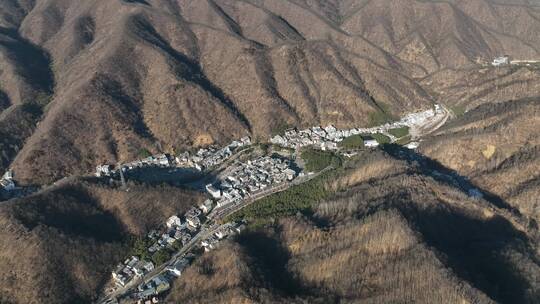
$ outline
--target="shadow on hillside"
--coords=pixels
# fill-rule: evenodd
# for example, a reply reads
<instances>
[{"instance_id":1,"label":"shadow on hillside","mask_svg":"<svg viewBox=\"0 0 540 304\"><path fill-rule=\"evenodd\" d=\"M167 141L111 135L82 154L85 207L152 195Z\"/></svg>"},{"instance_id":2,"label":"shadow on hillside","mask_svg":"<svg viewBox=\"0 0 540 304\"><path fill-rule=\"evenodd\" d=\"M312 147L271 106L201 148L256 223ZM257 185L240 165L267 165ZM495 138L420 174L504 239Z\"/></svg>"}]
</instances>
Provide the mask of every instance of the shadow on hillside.
<instances>
[{"instance_id":1,"label":"shadow on hillside","mask_svg":"<svg viewBox=\"0 0 540 304\"><path fill-rule=\"evenodd\" d=\"M52 94L54 85L54 75L51 69L51 60L49 54L44 51L30 42L21 37L16 30L0 27L0 46L4 47L8 57L16 63L17 65L18 72L40 91L48 95ZM1 39L3 35L5 38Z\"/></svg>"},{"instance_id":2,"label":"shadow on hillside","mask_svg":"<svg viewBox=\"0 0 540 304\"><path fill-rule=\"evenodd\" d=\"M422 174L430 176L437 181L460 189L469 196L478 196L475 193L481 194L482 198L499 208L505 209L516 215L520 215L520 212L505 201L500 197L488 191L475 186L468 178L459 174L454 170L446 167L437 161L429 158L412 150L393 144L388 145L384 145L383 150L391 156L397 159L404 160L419 170Z\"/></svg>"},{"instance_id":3,"label":"shadow on hillside","mask_svg":"<svg viewBox=\"0 0 540 304\"><path fill-rule=\"evenodd\" d=\"M460 277L495 300L502 303L527 303L526 295L531 286L522 273L512 264L518 261L511 261L509 256L504 254L504 250L510 247L526 255L528 251L525 244L526 236L521 232L515 229L512 224L502 217L496 216L488 220L480 220L455 211L439 208L422 210L416 209L401 210L408 219L421 233L426 243L445 255L444 261Z\"/></svg>"},{"instance_id":4,"label":"shadow on hillside","mask_svg":"<svg viewBox=\"0 0 540 304\"><path fill-rule=\"evenodd\" d=\"M16 216L27 229L51 229L56 230L62 234L93 239L100 242L118 242L123 240L125 236L125 229L119 220L111 213L100 208L98 203L86 190L70 187L63 189L54 191L22 199L18 203L14 208Z\"/></svg>"},{"instance_id":5,"label":"shadow on hillside","mask_svg":"<svg viewBox=\"0 0 540 304\"><path fill-rule=\"evenodd\" d=\"M123 88L121 83L105 75L101 75L98 81L100 86L97 89L102 91L112 98L116 103L124 108L127 117L133 114L133 123L132 125L136 133L142 136L150 139L155 140L151 132L145 122L140 110L140 106L137 100L127 94Z\"/></svg>"},{"instance_id":6,"label":"shadow on hillside","mask_svg":"<svg viewBox=\"0 0 540 304\"><path fill-rule=\"evenodd\" d=\"M9 97L5 92L0 89L0 113L6 109L11 105L11 101Z\"/></svg>"},{"instance_id":7,"label":"shadow on hillside","mask_svg":"<svg viewBox=\"0 0 540 304\"><path fill-rule=\"evenodd\" d=\"M145 0L123 0L123 2L131 4L140 4L148 6L152 6Z\"/></svg>"},{"instance_id":8,"label":"shadow on hillside","mask_svg":"<svg viewBox=\"0 0 540 304\"><path fill-rule=\"evenodd\" d=\"M526 303L531 299L526 296L531 289L530 283L525 279L525 274L516 269L515 263L519 263L519 257L514 254L508 255L507 249L511 249L534 260L535 255L533 250L527 246L528 238L526 234L518 230L506 219L497 215L487 219L483 219L462 210L455 209L445 204L439 204L428 207L424 204L411 204L410 196L405 189L397 195L393 195L379 199L384 201L382 209L397 208L415 226L422 235L427 244L444 254L443 261L460 277L495 300L502 303ZM487 191L478 188L465 177L433 160L408 149L394 145L388 145L383 148L389 155L408 162L424 174L432 177L439 182L452 186L468 194L472 188L482 193L484 199L497 207L511 211L515 214L520 214L501 198Z\"/></svg>"},{"instance_id":9,"label":"shadow on hillside","mask_svg":"<svg viewBox=\"0 0 540 304\"><path fill-rule=\"evenodd\" d=\"M127 181L131 180L141 182L152 185L168 184L174 186L184 186L187 184L195 182L202 179L205 175L204 173L195 169L187 168L178 168L146 167L144 168L139 168L131 170L124 175ZM204 184L202 188L197 190L204 190Z\"/></svg>"},{"instance_id":10,"label":"shadow on hillside","mask_svg":"<svg viewBox=\"0 0 540 304\"><path fill-rule=\"evenodd\" d=\"M289 260L289 255L285 248L275 239L262 232L249 232L240 235L237 240L240 245L244 248L247 254L253 262L251 266L253 272L261 276L261 281L269 285L268 287L276 290L285 296L294 296L302 289L301 285L287 269L287 264Z\"/></svg>"}]
</instances>

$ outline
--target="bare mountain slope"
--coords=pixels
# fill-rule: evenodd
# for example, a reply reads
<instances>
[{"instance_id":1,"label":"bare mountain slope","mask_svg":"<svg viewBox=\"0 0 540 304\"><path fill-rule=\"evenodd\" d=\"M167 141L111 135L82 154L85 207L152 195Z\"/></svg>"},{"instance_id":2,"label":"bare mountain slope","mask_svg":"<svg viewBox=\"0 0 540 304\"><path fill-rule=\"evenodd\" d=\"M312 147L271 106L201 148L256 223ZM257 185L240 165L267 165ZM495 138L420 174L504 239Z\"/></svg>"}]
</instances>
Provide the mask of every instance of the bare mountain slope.
<instances>
[{"instance_id":1,"label":"bare mountain slope","mask_svg":"<svg viewBox=\"0 0 540 304\"><path fill-rule=\"evenodd\" d=\"M537 228L529 229L521 217L497 206L491 198L479 199L471 197L459 186L452 183L441 175L452 172L441 167L438 175L433 172L437 167L423 166L402 156L415 153L391 146L386 153L366 152L347 164L345 171L337 178L329 180L325 187L339 190L336 194L318 204L314 203L311 210L283 219L266 219L266 227L256 226L217 250L202 256L177 280L168 298L171 302L216 303L374 303L402 301L416 303L535 303L540 289L536 277L540 270L535 237L538 233Z\"/></svg>"},{"instance_id":2,"label":"bare mountain slope","mask_svg":"<svg viewBox=\"0 0 540 304\"><path fill-rule=\"evenodd\" d=\"M504 2L486 0L470 1L419 1L399 0L397 1L368 1L358 10L349 14L343 18L343 28L350 33L363 36L389 52L404 60L415 63L425 68L426 72L430 73L444 67L456 68L480 61L487 61L502 54L510 54L517 58L538 58L540 42L534 33L540 29L538 21L539 7L524 1L508 4Z\"/></svg>"},{"instance_id":3,"label":"bare mountain slope","mask_svg":"<svg viewBox=\"0 0 540 304\"><path fill-rule=\"evenodd\" d=\"M339 127L375 125L441 102L456 114L444 127L422 141L418 153L391 146L382 151L366 151L348 163L342 174L324 185L333 195L290 218L267 217L267 226L252 230L196 261L174 285L167 299L173 302L246 303L378 303L382 302L453 303L536 303L540 297L539 266L540 175L539 108L540 70L538 66L493 68L487 62L504 53L518 59L540 59L540 9L538 1L514 0L435 1L401 0L5 0L0 1L0 173L13 167L17 183L45 185L61 181L29 197L0 202L0 303L88 303L98 296L114 265L126 256L129 239L156 227L167 217L201 201L203 195L168 186L156 187L131 184L127 192L85 177L97 164L122 162L140 157L146 151L172 153L212 144L222 144L248 134L257 142L287 128L333 124Z\"/></svg>"},{"instance_id":4,"label":"bare mountain slope","mask_svg":"<svg viewBox=\"0 0 540 304\"><path fill-rule=\"evenodd\" d=\"M540 218L540 209L538 181L538 173L540 169L539 138L536 131L540 124L540 103L538 97L526 99L515 100L493 104L485 104L472 109L461 117L453 121L436 133L427 141L421 151L432 158L463 175L469 176L471 180L504 199L524 215L532 219L531 225L536 226Z\"/></svg>"},{"instance_id":5,"label":"bare mountain slope","mask_svg":"<svg viewBox=\"0 0 540 304\"><path fill-rule=\"evenodd\" d=\"M0 279L0 303L88 303L97 297L98 292L110 277L110 270L128 254L129 242L132 236L140 235L161 223L160 219L182 212L200 201L199 194L168 187L148 187L131 185L130 193L89 181L68 181L56 187L26 198L3 203L0 207L0 258L2 275ZM149 217L149 212L155 216Z\"/></svg>"},{"instance_id":6,"label":"bare mountain slope","mask_svg":"<svg viewBox=\"0 0 540 304\"><path fill-rule=\"evenodd\" d=\"M248 133L260 139L284 127L334 123L339 126L369 125L374 113L381 112L388 117L426 107L453 90L439 80L446 68L469 66L479 58L488 59L505 52L518 57L537 56L535 36L539 25L536 7L525 3L505 5L489 1L468 2L366 1L251 1L228 0L174 1L157 0L145 2L48 0L39 2L9 1L3 4L4 43L0 50L4 72L0 77L2 96L0 121L12 111L11 104L36 103L43 109L38 128L27 127L23 133L9 135L18 138L3 145L14 147L3 156L3 168L12 163L19 180L25 183L45 183L66 175L85 173L98 163L134 159L142 148L170 152L188 147L226 141ZM457 81L468 72L455 70ZM517 76L527 82L535 75ZM421 83L417 77L430 76ZM511 23L518 14L520 22Z\"/></svg>"},{"instance_id":7,"label":"bare mountain slope","mask_svg":"<svg viewBox=\"0 0 540 304\"><path fill-rule=\"evenodd\" d=\"M291 3L263 5L239 1L222 3L217 1L179 2L156 1L147 5L135 3L94 1L81 3L70 1L51 1L37 3L15 29L30 43L39 46L50 54L56 83L52 103L47 107L37 131L27 142L14 164L17 176L24 182L47 182L65 175L85 172L99 162L133 159L143 146L153 151L155 143L167 150L227 140L248 133L264 137L282 126L336 123L340 125L367 124L370 112L386 111L388 115L429 106L431 99L420 86L406 76L408 67L395 66L391 55L372 46L362 39L350 37L320 17ZM289 14L294 10L305 15L306 21ZM13 99L14 94L6 90L7 97ZM261 18L247 19L254 14L259 14ZM345 107L351 108L346 113L340 110Z\"/></svg>"}]
</instances>

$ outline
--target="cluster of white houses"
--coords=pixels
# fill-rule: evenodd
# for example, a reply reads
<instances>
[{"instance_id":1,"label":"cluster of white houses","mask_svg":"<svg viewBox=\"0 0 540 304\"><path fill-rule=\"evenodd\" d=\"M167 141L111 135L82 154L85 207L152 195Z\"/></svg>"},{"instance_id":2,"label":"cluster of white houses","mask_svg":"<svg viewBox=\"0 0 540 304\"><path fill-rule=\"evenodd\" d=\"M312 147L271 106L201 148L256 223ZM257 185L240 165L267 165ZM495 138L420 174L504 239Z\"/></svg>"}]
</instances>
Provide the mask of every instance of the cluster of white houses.
<instances>
[{"instance_id":1,"label":"cluster of white houses","mask_svg":"<svg viewBox=\"0 0 540 304\"><path fill-rule=\"evenodd\" d=\"M186 268L188 267L195 256L192 254L187 254L178 258L168 266L166 267L164 271L158 274L147 281L138 285L136 296L140 303L154 299L156 303L158 300L156 296L168 291L173 280L181 276ZM217 247L220 241L234 234L239 233L246 227L242 224L231 223L227 223L220 226L212 235L201 241L200 246L207 252ZM178 216L174 216L168 219L171 224L178 226Z\"/></svg>"},{"instance_id":2,"label":"cluster of white houses","mask_svg":"<svg viewBox=\"0 0 540 304\"><path fill-rule=\"evenodd\" d=\"M239 162L232 166L229 174L216 185L209 184L206 187L207 192L216 200L218 208L239 202L251 195L259 191L264 190L272 185L281 183L287 181L291 181L296 177L297 172L291 168L291 163L288 159L277 157L263 156L243 163Z\"/></svg>"},{"instance_id":3,"label":"cluster of white houses","mask_svg":"<svg viewBox=\"0 0 540 304\"><path fill-rule=\"evenodd\" d=\"M178 167L190 167L202 170L219 165L232 156L232 154L240 148L250 145L251 141L250 137L244 137L237 141L236 140L224 147L219 149L214 147L204 148L199 149L196 153L191 155L189 152L185 152L176 157L175 160Z\"/></svg>"},{"instance_id":4,"label":"cluster of white houses","mask_svg":"<svg viewBox=\"0 0 540 304\"><path fill-rule=\"evenodd\" d=\"M291 129L286 131L284 135L276 135L269 141L273 144L288 148L297 149L308 146L313 146L322 150L339 150L339 143L348 137L355 135L362 135L364 142L364 146L369 147L375 147L380 144L368 135L373 134L383 134L389 137L393 141L397 139L387 132L395 128L421 126L437 116L444 115L445 111L441 105L436 104L432 109L420 112L408 114L399 121L370 128L356 128L341 130L331 125L324 127L318 126L302 130Z\"/></svg>"},{"instance_id":5,"label":"cluster of white houses","mask_svg":"<svg viewBox=\"0 0 540 304\"><path fill-rule=\"evenodd\" d=\"M131 281L134 277L140 277L153 270L154 266L152 262L148 261L141 260L137 257L133 256L126 260L123 264L119 264L116 269L112 272L112 276L117 286L124 286Z\"/></svg>"},{"instance_id":6,"label":"cluster of white houses","mask_svg":"<svg viewBox=\"0 0 540 304\"><path fill-rule=\"evenodd\" d=\"M184 214L184 221L178 215L174 215L167 219L164 231L161 234L154 230L149 233L147 237L152 241L152 245L147 249L151 254L167 248L172 248L174 243L180 242L184 247L199 230L201 225L201 215L210 211L212 207L212 202L207 200L197 208L193 207ZM118 287L123 287L135 278L143 276L154 269L153 262L141 260L137 257L131 257L113 271L112 276L115 282ZM182 270L173 268L170 270L174 276ZM159 291L158 287L155 291Z\"/></svg>"},{"instance_id":7,"label":"cluster of white houses","mask_svg":"<svg viewBox=\"0 0 540 304\"><path fill-rule=\"evenodd\" d=\"M185 152L176 157L173 157L167 154L160 154L149 156L149 157L122 164L117 167L107 164L97 165L95 175L99 177L111 176L119 174L119 170L126 172L134 169L148 167L172 167L195 168L201 171L219 165L232 156L234 152L240 148L251 144L251 139L248 137L244 137L237 141L234 141L228 145L222 148L209 147L199 149L196 153L192 154Z\"/></svg>"},{"instance_id":8,"label":"cluster of white houses","mask_svg":"<svg viewBox=\"0 0 540 304\"><path fill-rule=\"evenodd\" d=\"M197 233L201 225L201 221L200 217L203 212L207 213L211 208L211 202L209 199L210 204L205 203L201 209L193 207L186 212L184 216L184 221L182 221L180 217L176 215L171 216L166 222L166 230L160 235L154 231L153 231L147 236L155 242L147 249L151 254L165 248L170 247L176 242L180 242L184 246L190 241L193 235Z\"/></svg>"},{"instance_id":9,"label":"cluster of white houses","mask_svg":"<svg viewBox=\"0 0 540 304\"><path fill-rule=\"evenodd\" d=\"M338 144L348 137L355 135L363 135L364 139L364 145L367 147L376 147L379 143L368 135L380 133L390 137L392 141L397 139L387 132L394 128L418 126L423 124L434 117L445 113L443 107L437 104L432 109L415 113L408 114L399 121L371 128L355 128L342 130L330 125L326 127L322 127L318 126L302 130L291 129L286 131L284 134L275 136L270 139L270 143L284 147L296 149L308 146L312 146L325 150L339 150ZM175 157L165 154L161 154L150 156L146 158L123 164L118 167L111 165L100 165L96 167L96 176L100 177L117 175L121 169L124 172L138 168L153 166L154 167L171 167L194 168L201 171L221 164L235 153L239 148L251 145L251 139L247 136L233 142L222 148L211 147L203 148L192 154L185 152Z\"/></svg>"},{"instance_id":10,"label":"cluster of white houses","mask_svg":"<svg viewBox=\"0 0 540 304\"><path fill-rule=\"evenodd\" d=\"M239 233L245 229L245 225L241 223L226 223L218 228L216 232L207 238L201 241L201 247L203 247L205 252L211 251L217 247L220 241L232 235Z\"/></svg>"},{"instance_id":11,"label":"cluster of white houses","mask_svg":"<svg viewBox=\"0 0 540 304\"><path fill-rule=\"evenodd\" d=\"M177 259L161 273L153 277L147 281L142 283L137 286L137 290L136 297L141 304L145 301L154 300L151 302L157 303L158 301L156 296L161 294L169 290L171 285L171 281L175 278L180 277L184 270L186 268L190 265L191 261L191 257L186 256Z\"/></svg>"},{"instance_id":12,"label":"cluster of white houses","mask_svg":"<svg viewBox=\"0 0 540 304\"><path fill-rule=\"evenodd\" d=\"M284 135L276 135L269 141L273 144L288 148L297 149L308 146L314 146L323 150L338 150L338 144L346 138L354 135L358 135L368 133L366 128L365 130L356 128L347 130L340 130L331 125L323 128L319 126L299 131L295 129L287 130ZM374 139L365 139L365 145L369 147L377 146L378 144Z\"/></svg>"}]
</instances>

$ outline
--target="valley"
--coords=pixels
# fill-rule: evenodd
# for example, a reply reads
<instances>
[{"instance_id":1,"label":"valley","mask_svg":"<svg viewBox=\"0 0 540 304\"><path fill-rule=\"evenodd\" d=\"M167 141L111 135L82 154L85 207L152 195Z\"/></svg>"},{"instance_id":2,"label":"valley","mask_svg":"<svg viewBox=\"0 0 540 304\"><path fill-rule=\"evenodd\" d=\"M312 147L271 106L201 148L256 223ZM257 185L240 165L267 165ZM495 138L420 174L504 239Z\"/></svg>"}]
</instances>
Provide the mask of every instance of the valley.
<instances>
[{"instance_id":1,"label":"valley","mask_svg":"<svg viewBox=\"0 0 540 304\"><path fill-rule=\"evenodd\" d=\"M540 258L540 95L540 3L536 0L142 0L0 0L0 174L0 298L0 303L235 303L539 303Z\"/></svg>"}]
</instances>

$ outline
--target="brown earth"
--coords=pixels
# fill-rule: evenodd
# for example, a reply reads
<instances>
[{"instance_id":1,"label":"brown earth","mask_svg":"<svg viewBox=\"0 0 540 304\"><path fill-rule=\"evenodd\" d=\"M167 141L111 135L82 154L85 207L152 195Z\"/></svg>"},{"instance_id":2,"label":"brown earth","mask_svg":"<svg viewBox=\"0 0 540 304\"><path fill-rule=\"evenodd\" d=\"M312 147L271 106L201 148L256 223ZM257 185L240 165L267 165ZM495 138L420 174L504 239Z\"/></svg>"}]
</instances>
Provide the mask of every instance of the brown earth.
<instances>
[{"instance_id":1,"label":"brown earth","mask_svg":"<svg viewBox=\"0 0 540 304\"><path fill-rule=\"evenodd\" d=\"M63 177L87 174L99 163L115 163L137 158L142 150L173 153L194 147L224 143L247 134L260 141L279 129L332 123L339 127L365 126L442 102L457 116L423 142L418 153L427 157L429 166L460 176L486 194L483 199L471 198L459 188L413 162L406 162L389 152L365 153L328 187L340 190L336 195L313 207L314 214L280 219L268 227L252 230L200 259L176 282L168 299L174 302L209 303L319 303L365 302L538 303L540 192L539 108L540 71L539 66L490 68L486 63L505 53L517 59L540 59L540 7L537 1L516 0L432 1L396 0L69 0L0 0L0 172L12 167L19 184L48 184ZM0 203L0 303L86 303L97 297L115 264L126 256L130 239L160 225L166 217L200 201L202 195L167 186L157 187L131 184L129 192L93 181L73 177L30 197Z\"/></svg>"},{"instance_id":2,"label":"brown earth","mask_svg":"<svg viewBox=\"0 0 540 304\"><path fill-rule=\"evenodd\" d=\"M173 290L165 301L195 303L390 303L394 302L425 303L536 303L540 290L536 277L540 270L538 262L538 228L528 226L526 218L496 205L492 199L474 199L452 184L429 174L424 168L393 158L393 153L367 152L349 164L339 178L328 182L327 187L342 190L313 208L314 214L283 218L265 226L249 230L212 252L202 256L174 283Z\"/></svg>"},{"instance_id":3,"label":"brown earth","mask_svg":"<svg viewBox=\"0 0 540 304\"><path fill-rule=\"evenodd\" d=\"M492 70L474 72L478 64L506 52L519 59L538 56L539 9L533 4L518 0L509 5L487 0L442 2L398 1L251 1L229 0L179 1L165 0L141 1L70 1L64 0L32 1L12 0L1 3L0 63L3 72L0 76L2 96L0 122L12 115L10 109L24 103L38 103L44 114L32 120L38 127L29 127L5 140L14 152L2 153L2 168L13 166L20 183L47 183L67 175L87 173L98 163L123 161L136 158L141 149L169 152L210 143L222 143L246 134L262 139L286 126L307 126L333 123L340 127L368 125L375 122L373 112L383 112L389 117L424 108L438 100L450 104L466 102L459 84L465 76L487 82L485 89L467 90L468 99L466 106L491 97L492 78L498 79L509 95L537 90L535 72L517 71L508 76L492 77Z\"/></svg>"},{"instance_id":4,"label":"brown earth","mask_svg":"<svg viewBox=\"0 0 540 304\"><path fill-rule=\"evenodd\" d=\"M161 224L163 219L175 214L184 212L190 207L200 202L201 196L196 193L188 192L165 186L153 187L131 185L128 192L117 189L90 181L76 180L63 183L53 188L23 199L11 200L0 205L0 260L2 275L0 279L0 303L87 303L97 298L98 292L110 278L110 273L114 265L124 260L129 252L129 242L132 237L145 233Z\"/></svg>"}]
</instances>

